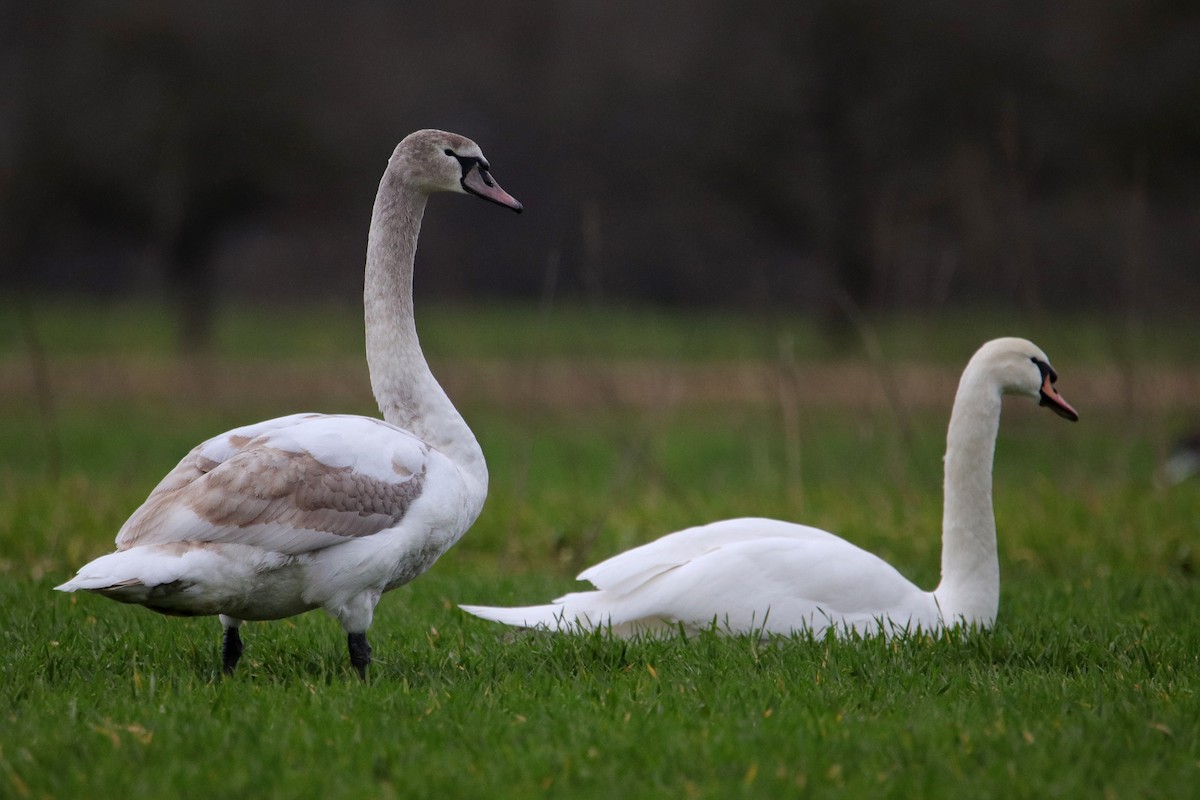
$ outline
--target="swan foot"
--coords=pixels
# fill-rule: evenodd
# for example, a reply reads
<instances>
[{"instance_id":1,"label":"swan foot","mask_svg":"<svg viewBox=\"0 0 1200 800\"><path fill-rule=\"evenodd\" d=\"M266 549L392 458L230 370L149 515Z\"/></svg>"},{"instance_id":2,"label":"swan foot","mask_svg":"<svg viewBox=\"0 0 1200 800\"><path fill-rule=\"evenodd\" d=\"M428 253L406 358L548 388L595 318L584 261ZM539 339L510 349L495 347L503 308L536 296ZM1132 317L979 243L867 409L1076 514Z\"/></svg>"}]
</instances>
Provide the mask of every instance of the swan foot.
<instances>
[{"instance_id":1,"label":"swan foot","mask_svg":"<svg viewBox=\"0 0 1200 800\"><path fill-rule=\"evenodd\" d=\"M348 633L348 647L351 664L355 667L362 681L366 679L367 668L371 661L371 654L372 650L367 640L365 632L361 633Z\"/></svg>"},{"instance_id":2,"label":"swan foot","mask_svg":"<svg viewBox=\"0 0 1200 800\"><path fill-rule=\"evenodd\" d=\"M234 626L225 626L221 650L223 674L232 675L243 652L244 646L239 634L238 627Z\"/></svg>"}]
</instances>

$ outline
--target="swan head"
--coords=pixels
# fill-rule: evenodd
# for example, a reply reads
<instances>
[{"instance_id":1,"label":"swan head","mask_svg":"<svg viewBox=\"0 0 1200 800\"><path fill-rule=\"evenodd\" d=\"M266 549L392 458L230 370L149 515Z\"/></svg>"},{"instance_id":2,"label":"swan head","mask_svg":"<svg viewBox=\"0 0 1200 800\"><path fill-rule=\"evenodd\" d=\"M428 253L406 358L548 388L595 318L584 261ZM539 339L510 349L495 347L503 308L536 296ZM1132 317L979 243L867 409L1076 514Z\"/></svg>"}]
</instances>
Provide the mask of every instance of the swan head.
<instances>
[{"instance_id":1,"label":"swan head","mask_svg":"<svg viewBox=\"0 0 1200 800\"><path fill-rule=\"evenodd\" d=\"M398 144L389 161L388 171L426 194L442 191L471 194L521 213L523 205L501 188L490 173L490 165L477 144L463 136L439 130L427 129L411 133Z\"/></svg>"},{"instance_id":2,"label":"swan head","mask_svg":"<svg viewBox=\"0 0 1200 800\"><path fill-rule=\"evenodd\" d=\"M985 343L972 359L972 363L980 365L997 382L1002 393L1026 395L1070 421L1078 421L1078 413L1058 392L1055 386L1058 376L1045 353L1030 341L1018 338L1001 338Z\"/></svg>"}]
</instances>

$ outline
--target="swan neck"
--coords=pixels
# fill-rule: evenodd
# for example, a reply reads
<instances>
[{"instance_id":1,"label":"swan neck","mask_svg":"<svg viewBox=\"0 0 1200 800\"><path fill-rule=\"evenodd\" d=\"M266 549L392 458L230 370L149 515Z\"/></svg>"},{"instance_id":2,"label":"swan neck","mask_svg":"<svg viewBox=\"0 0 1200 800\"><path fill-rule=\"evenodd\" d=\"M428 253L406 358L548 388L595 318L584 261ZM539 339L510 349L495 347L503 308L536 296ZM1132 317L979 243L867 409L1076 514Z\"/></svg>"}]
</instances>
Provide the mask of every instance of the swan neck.
<instances>
[{"instance_id":1,"label":"swan neck","mask_svg":"<svg viewBox=\"0 0 1200 800\"><path fill-rule=\"evenodd\" d=\"M942 571L940 586L934 591L946 624L962 622L988 626L995 620L999 601L999 568L992 491L992 472L1001 406L1001 390L978 365L970 364L960 383L949 424L945 462Z\"/></svg>"},{"instance_id":2,"label":"swan neck","mask_svg":"<svg viewBox=\"0 0 1200 800\"><path fill-rule=\"evenodd\" d=\"M366 349L373 393L385 421L409 431L447 455L486 492L487 470L478 442L430 370L419 343L413 310L413 271L417 241L428 196L406 182L389 168L382 178L374 206L368 241L364 294Z\"/></svg>"}]
</instances>

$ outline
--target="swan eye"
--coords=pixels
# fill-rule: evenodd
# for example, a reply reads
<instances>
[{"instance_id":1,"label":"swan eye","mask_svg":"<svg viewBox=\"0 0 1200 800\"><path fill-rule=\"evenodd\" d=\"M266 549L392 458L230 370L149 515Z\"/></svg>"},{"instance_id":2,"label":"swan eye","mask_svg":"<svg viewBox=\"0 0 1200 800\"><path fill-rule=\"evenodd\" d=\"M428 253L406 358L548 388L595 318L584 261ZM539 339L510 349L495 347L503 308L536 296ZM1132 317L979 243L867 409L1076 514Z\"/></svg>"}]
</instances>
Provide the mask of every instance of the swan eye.
<instances>
[{"instance_id":1,"label":"swan eye","mask_svg":"<svg viewBox=\"0 0 1200 800\"><path fill-rule=\"evenodd\" d=\"M479 165L482 173L486 174L487 167L481 158L474 156L467 156L459 155L451 149L447 148L444 152L458 161L464 177L474 166Z\"/></svg>"},{"instance_id":2,"label":"swan eye","mask_svg":"<svg viewBox=\"0 0 1200 800\"><path fill-rule=\"evenodd\" d=\"M1031 361L1037 366L1043 378L1049 377L1051 384L1055 384L1057 381L1057 375L1054 369L1047 363L1035 357L1031 357Z\"/></svg>"}]
</instances>

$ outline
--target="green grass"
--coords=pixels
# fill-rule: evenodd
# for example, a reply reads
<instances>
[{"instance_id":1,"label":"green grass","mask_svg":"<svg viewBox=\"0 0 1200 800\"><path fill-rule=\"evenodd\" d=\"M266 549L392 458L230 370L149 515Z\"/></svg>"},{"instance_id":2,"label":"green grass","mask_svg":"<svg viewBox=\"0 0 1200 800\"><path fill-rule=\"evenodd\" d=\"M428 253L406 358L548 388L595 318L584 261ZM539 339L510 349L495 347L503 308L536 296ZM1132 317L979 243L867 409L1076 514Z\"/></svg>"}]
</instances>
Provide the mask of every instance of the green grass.
<instances>
[{"instance_id":1,"label":"green grass","mask_svg":"<svg viewBox=\"0 0 1200 800\"><path fill-rule=\"evenodd\" d=\"M377 661L366 685L350 669L339 625L321 613L245 626L246 656L232 680L217 677L219 626L214 619L172 619L91 596L63 596L49 590L84 561L109 549L114 531L189 446L229 425L290 411L257 394L240 408L186 409L139 400L58 408L61 465L56 479L32 400L8 398L0 410L0 798L145 796L491 798L564 797L1196 797L1200 769L1200 480L1167 491L1154 485L1154 469L1167 434L1194 419L1186 408L1164 409L1132 419L1069 394L1085 417L1074 426L1018 400L1006 405L995 471L1002 574L1001 616L995 629L897 641L784 640L765 645L740 637L619 641L600 635L565 639L513 631L460 614L455 602L537 602L577 586L571 576L588 563L687 524L743 514L765 514L826 527L881 555L923 586L938 579L941 453L947 410L916 410L906 436L889 413L801 409L796 432L788 436L777 408L559 411L496 409L483 397L465 399L463 409L488 454L493 486L480 522L425 577L383 598L371 635ZM614 333L593 316L591 337L629 341L604 356L623 355L655 328L685 329L666 314L639 330L637 314ZM494 308L486 328L518 330L515 340L535 342L539 317ZM1100 360L1106 350L1086 324L1061 339ZM42 333L52 354L89 338L62 321L60 333ZM89 328L103 314L115 329L137 327L112 309L76 315ZM457 355L514 357L483 344L464 345ZM1054 338L1041 337L1064 376L1071 365ZM260 357L247 334L242 357ZM258 324L233 315L230 330Z\"/></svg>"},{"instance_id":2,"label":"green grass","mask_svg":"<svg viewBox=\"0 0 1200 800\"><path fill-rule=\"evenodd\" d=\"M664 359L693 361L795 358L802 361L861 357L864 334L880 342L889 359L947 362L957 366L985 339L1018 334L1044 344L1054 359L1075 364L1150 363L1196 364L1200 359L1200 339L1194 319L1187 317L1117 318L1094 315L1035 313L1010 309L962 310L949 314L865 317L865 330L781 309L667 311L649 307L510 304L469 305L423 302L417 312L423 347L432 358L533 359ZM177 328L170 306L163 303L36 298L22 305L44 349L53 356L82 357L122 355L170 358L175 350ZM220 357L259 359L342 357L362 358L362 318L360 305L336 302L317 305L219 308L214 319L213 352ZM0 300L0 358L25 356L28 331L14 304Z\"/></svg>"}]
</instances>

